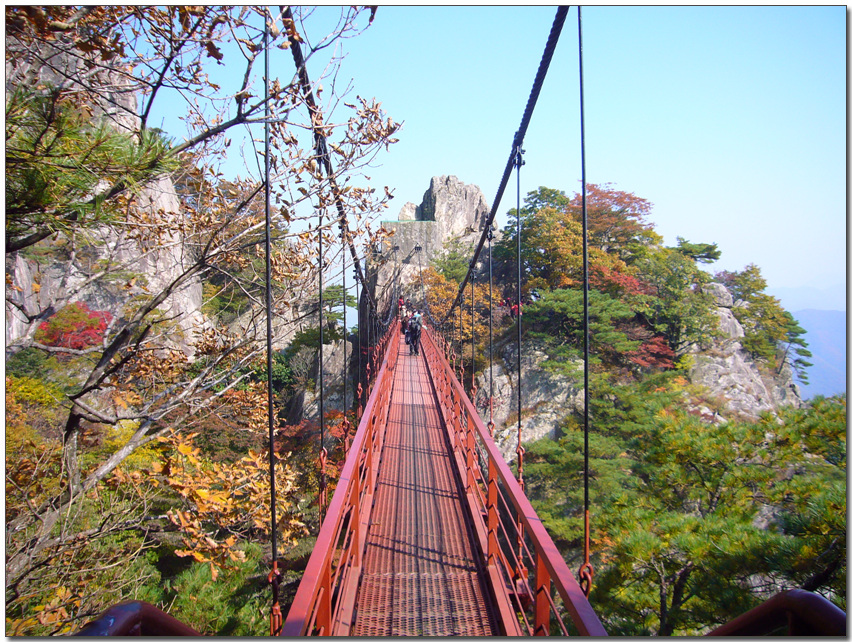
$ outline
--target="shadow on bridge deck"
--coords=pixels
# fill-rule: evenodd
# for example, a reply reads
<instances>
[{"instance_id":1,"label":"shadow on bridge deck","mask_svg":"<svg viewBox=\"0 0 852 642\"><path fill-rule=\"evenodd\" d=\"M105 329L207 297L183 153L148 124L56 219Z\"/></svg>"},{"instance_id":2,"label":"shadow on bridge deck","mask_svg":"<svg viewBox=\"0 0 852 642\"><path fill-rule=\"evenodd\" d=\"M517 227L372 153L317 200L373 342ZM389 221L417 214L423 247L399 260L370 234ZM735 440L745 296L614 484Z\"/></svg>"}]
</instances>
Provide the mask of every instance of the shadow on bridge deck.
<instances>
[{"instance_id":1,"label":"shadow on bridge deck","mask_svg":"<svg viewBox=\"0 0 852 642\"><path fill-rule=\"evenodd\" d=\"M352 633L356 635L383 636L421 635L434 636L475 636L499 634L480 553L475 550L475 535L467 517L460 483L454 470L448 443L423 357L408 355L408 346L400 344L398 365L395 371L388 424L370 526L367 534L362 577L357 597Z\"/></svg>"}]
</instances>

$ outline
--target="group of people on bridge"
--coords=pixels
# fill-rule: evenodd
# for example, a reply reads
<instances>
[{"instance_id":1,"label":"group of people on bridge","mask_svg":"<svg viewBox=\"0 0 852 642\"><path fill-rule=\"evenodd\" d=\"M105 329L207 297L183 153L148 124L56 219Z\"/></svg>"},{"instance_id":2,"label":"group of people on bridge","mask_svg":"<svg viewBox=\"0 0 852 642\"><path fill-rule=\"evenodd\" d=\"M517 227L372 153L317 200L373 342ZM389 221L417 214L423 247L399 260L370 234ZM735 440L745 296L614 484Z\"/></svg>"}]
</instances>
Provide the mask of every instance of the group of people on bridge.
<instances>
[{"instance_id":1,"label":"group of people on bridge","mask_svg":"<svg viewBox=\"0 0 852 642\"><path fill-rule=\"evenodd\" d=\"M407 305L402 297L399 298L399 310L401 321L401 331L405 336L405 341L409 348L409 355L419 355L419 349L422 326L422 316L418 310L414 309Z\"/></svg>"}]
</instances>

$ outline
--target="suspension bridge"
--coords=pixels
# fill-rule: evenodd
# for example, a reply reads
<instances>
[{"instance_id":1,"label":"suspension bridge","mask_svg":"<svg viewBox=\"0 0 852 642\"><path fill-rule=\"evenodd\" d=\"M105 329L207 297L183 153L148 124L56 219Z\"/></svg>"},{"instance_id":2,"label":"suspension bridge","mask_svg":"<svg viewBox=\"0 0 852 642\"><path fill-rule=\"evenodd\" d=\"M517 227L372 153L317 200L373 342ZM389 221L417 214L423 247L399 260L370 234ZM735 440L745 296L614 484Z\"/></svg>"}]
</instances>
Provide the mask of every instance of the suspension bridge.
<instances>
[{"instance_id":1,"label":"suspension bridge","mask_svg":"<svg viewBox=\"0 0 852 642\"><path fill-rule=\"evenodd\" d=\"M448 636L607 635L588 598L593 574L589 559L588 480L588 417L586 421L586 513L584 563L574 576L524 493L522 473L523 451L519 434L517 474L512 471L493 441L493 423L482 420L457 376L455 348L447 321L461 304L486 240L490 251L492 223L512 170L521 171L523 138L568 10L559 7L534 84L495 199L455 301L442 320L433 317L427 304L421 354L411 354L401 339L396 290L381 315L363 275L333 180L330 184L338 206L341 239L349 244L367 312L361 320L367 335L366 389L362 390L359 376L359 422L332 498L327 502L321 489L320 502L324 517L315 545L286 618L279 606L273 483L272 512L273 589L271 634L287 636ZM713 631L710 635L746 635L774 633L784 628L793 635L845 635L846 613L817 594L792 589ZM77 635L200 635L196 631L148 603L130 602L115 606L80 631ZM301 84L312 110L317 111L297 39L290 42ZM318 128L315 132L316 155L329 177L333 175L323 133ZM588 279L585 283L585 360L588 364ZM578 9L578 32L580 36L581 126L582 130L582 29ZM274 440L270 401L270 444ZM584 239L584 272L588 270ZM517 289L521 293L520 260Z\"/></svg>"},{"instance_id":2,"label":"suspension bridge","mask_svg":"<svg viewBox=\"0 0 852 642\"><path fill-rule=\"evenodd\" d=\"M452 348L433 328L424 328L421 355L411 355L401 338L397 319L374 348L372 362L378 364L360 422L304 575L284 622L272 622L273 633L285 636L446 636L607 635L598 616L542 524L469 399L447 358ZM714 635L769 634L785 628L793 635L843 635L846 627L846 614L818 594L792 589L710 633ZM78 635L199 635L196 631L149 604L133 602L115 606Z\"/></svg>"}]
</instances>

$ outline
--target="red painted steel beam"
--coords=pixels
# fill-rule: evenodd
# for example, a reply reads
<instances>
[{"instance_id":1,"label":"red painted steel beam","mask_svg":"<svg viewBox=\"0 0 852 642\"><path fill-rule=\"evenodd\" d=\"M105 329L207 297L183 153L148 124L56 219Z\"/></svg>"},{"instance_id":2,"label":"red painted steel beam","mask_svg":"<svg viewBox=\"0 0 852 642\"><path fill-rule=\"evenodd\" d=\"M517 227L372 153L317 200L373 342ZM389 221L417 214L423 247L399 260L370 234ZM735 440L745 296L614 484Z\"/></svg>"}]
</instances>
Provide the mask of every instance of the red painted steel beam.
<instances>
[{"instance_id":1,"label":"red painted steel beam","mask_svg":"<svg viewBox=\"0 0 852 642\"><path fill-rule=\"evenodd\" d=\"M708 636L745 636L768 635L787 626L789 635L800 636L847 636L846 613L821 595L798 589L794 589L779 594L709 633Z\"/></svg>"}]
</instances>

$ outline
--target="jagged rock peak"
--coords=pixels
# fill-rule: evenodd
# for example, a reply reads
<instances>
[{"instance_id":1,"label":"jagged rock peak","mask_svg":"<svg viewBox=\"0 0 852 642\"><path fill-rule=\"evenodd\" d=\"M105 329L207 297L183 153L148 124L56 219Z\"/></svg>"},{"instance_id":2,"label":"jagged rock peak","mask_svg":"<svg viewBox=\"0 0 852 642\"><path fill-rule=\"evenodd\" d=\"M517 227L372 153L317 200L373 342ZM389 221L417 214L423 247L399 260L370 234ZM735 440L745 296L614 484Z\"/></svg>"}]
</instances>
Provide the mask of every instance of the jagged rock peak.
<instances>
[{"instance_id":1,"label":"jagged rock peak","mask_svg":"<svg viewBox=\"0 0 852 642\"><path fill-rule=\"evenodd\" d=\"M420 209L421 220L432 220L438 222L442 230L444 240L480 231L489 211L488 205L482 192L478 186L464 184L456 176L441 176L431 178L430 187L424 194Z\"/></svg>"},{"instance_id":2,"label":"jagged rock peak","mask_svg":"<svg viewBox=\"0 0 852 642\"><path fill-rule=\"evenodd\" d=\"M403 205L398 216L399 222L412 221L435 222L438 229L437 240L443 243L454 238L481 231L489 211L489 206L479 186L465 184L455 176L433 176L419 206L409 202Z\"/></svg>"},{"instance_id":3,"label":"jagged rock peak","mask_svg":"<svg viewBox=\"0 0 852 642\"><path fill-rule=\"evenodd\" d=\"M393 231L393 235L387 244L379 261L374 294L382 309L387 309L390 299L395 296L393 286L395 277L401 284L410 284L417 279L420 266L426 266L441 253L449 242L456 240L464 242L476 243L487 219L490 208L479 186L464 183L455 176L438 176L432 178L419 206L409 202L403 205L396 221L382 221L383 228Z\"/></svg>"}]
</instances>

